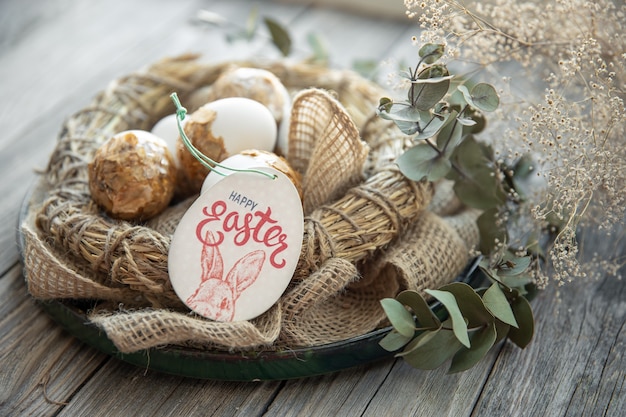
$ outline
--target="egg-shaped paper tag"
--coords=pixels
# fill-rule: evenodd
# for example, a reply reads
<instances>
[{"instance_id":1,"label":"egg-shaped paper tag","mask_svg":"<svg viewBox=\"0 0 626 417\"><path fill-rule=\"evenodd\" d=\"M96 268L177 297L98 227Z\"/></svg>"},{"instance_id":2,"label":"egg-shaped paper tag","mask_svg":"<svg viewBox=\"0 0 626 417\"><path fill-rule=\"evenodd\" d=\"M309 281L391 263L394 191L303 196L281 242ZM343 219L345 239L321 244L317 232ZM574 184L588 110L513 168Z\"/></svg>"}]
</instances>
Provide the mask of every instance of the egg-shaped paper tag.
<instances>
[{"instance_id":1,"label":"egg-shaped paper tag","mask_svg":"<svg viewBox=\"0 0 626 417\"><path fill-rule=\"evenodd\" d=\"M240 321L255 318L271 308L278 300L290 282L299 259L303 235L303 213L300 197L295 187L286 175L272 168L261 167L255 169L274 175L273 179L262 174L250 172L239 172L229 175L198 197L182 218L171 240L168 259L168 266L171 283L178 296L193 311L207 318L219 321Z\"/></svg>"}]
</instances>

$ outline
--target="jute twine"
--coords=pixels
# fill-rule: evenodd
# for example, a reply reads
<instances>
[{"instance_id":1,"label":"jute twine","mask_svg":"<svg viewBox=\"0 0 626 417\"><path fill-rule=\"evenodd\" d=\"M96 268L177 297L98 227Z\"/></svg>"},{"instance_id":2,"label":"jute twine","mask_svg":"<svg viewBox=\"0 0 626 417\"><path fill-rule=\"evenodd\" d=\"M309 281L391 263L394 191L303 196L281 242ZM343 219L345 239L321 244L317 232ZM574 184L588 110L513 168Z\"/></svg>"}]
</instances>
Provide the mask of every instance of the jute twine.
<instances>
[{"instance_id":1,"label":"jute twine","mask_svg":"<svg viewBox=\"0 0 626 417\"><path fill-rule=\"evenodd\" d=\"M453 196L449 185L409 182L391 163L409 144L394 126L377 118L373 111L384 90L351 72L285 62L204 64L192 55L162 61L110 84L93 102L66 121L46 171L40 181L23 225L25 271L29 290L35 298L60 300L91 299L95 307L87 314L91 321L101 327L121 352L131 352L156 346L173 345L228 349L284 348L319 345L367 333L387 323L378 301L406 288L419 290L449 282L467 265L469 249L477 244L476 213L463 208ZM222 72L236 65L263 68L273 72L294 94L290 140L289 162L303 175L305 219L305 234L297 271L287 291L273 308L255 320L230 323L215 322L192 314L174 294L167 272L167 254L172 233L193 198L175 203L159 216L142 223L113 220L105 216L92 201L88 189L87 165L99 145L119 131L130 129L150 129L157 120L174 111L168 95L175 90L183 100L214 82Z\"/></svg>"}]
</instances>

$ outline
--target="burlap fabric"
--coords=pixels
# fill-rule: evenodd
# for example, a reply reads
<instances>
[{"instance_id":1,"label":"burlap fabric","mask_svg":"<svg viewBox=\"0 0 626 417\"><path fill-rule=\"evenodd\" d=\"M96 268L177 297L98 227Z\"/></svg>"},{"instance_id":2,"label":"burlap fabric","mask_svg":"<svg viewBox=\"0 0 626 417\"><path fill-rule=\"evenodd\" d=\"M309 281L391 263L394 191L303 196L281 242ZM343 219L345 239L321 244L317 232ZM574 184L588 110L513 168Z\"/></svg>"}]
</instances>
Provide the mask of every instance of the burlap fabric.
<instances>
[{"instance_id":1,"label":"burlap fabric","mask_svg":"<svg viewBox=\"0 0 626 417\"><path fill-rule=\"evenodd\" d=\"M386 121L376 118L373 111L384 90L351 72L283 62L204 64L192 55L161 61L142 71L117 80L95 98L92 104L66 120L47 170L39 182L21 230L24 240L24 263L29 292L38 299L54 299L69 303L77 299L94 300L88 318L102 328L122 353L171 344L216 349L279 349L326 344L367 333L387 323L378 301L403 289L433 288L453 280L468 262L469 249L477 244L476 213L459 205L447 184L415 183L404 178L391 163L407 146L406 138ZM150 129L157 120L174 110L168 95L175 90L183 100L213 82L226 69L234 65L254 66L271 70L294 94L294 108L291 115L289 162L303 175L305 232L298 268L290 285L276 305L256 320L230 323L215 322L192 314L174 294L167 273L167 254L172 233L193 198L176 203L154 219L138 224L106 218L90 198L86 165L99 145L115 133L129 129Z\"/></svg>"}]
</instances>

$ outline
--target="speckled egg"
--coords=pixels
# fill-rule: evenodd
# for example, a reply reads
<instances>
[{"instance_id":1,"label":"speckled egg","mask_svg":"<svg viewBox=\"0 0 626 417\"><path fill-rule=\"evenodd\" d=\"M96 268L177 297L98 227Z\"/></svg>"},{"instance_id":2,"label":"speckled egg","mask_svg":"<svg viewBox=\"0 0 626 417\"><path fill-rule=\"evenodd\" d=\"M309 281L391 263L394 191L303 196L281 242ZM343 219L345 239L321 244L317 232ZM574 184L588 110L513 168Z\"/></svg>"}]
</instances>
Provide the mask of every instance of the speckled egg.
<instances>
[{"instance_id":1,"label":"speckled egg","mask_svg":"<svg viewBox=\"0 0 626 417\"><path fill-rule=\"evenodd\" d=\"M176 182L177 170L172 156L165 141L147 131L137 130L129 130L117 134L101 145L88 166L90 192L94 201L113 218L128 220L143 220L151 218L166 208L173 196Z\"/></svg>"}]
</instances>

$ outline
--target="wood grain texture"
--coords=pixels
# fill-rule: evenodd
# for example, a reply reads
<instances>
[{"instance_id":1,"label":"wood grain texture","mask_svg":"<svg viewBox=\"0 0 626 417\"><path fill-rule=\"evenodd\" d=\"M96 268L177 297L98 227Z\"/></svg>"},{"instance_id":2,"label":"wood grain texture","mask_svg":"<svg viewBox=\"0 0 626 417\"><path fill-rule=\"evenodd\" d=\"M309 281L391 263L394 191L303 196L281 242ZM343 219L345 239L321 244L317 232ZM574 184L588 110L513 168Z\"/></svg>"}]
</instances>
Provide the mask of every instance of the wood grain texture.
<instances>
[{"instance_id":1,"label":"wood grain texture","mask_svg":"<svg viewBox=\"0 0 626 417\"><path fill-rule=\"evenodd\" d=\"M70 404L62 410L59 416L91 415L99 410L106 410L107 415L152 415L167 416L196 415L209 416L260 415L281 386L281 382L251 383L242 383L196 380L160 374L131 366L119 361L112 361L101 368L76 396Z\"/></svg>"},{"instance_id":2,"label":"wood grain texture","mask_svg":"<svg viewBox=\"0 0 626 417\"><path fill-rule=\"evenodd\" d=\"M26 292L21 267L14 267L0 279L0 364L0 415L5 416L32 415L42 416L55 415L72 397L102 364L107 362L110 358L78 342L44 314Z\"/></svg>"},{"instance_id":3,"label":"wood grain texture","mask_svg":"<svg viewBox=\"0 0 626 417\"><path fill-rule=\"evenodd\" d=\"M626 364L625 360L626 282L612 277L545 290L533 303L536 316L536 338L525 351L509 343L500 344L478 365L466 373L447 375L444 369L426 372L413 369L401 360L388 360L324 376L279 382L247 383L195 380L148 371L102 355L64 332L42 312L25 291L15 240L17 213L26 189L35 177L35 170L43 168L65 117L85 106L108 82L166 56L196 51L211 61L248 58L275 59L281 57L263 28L253 41L226 42L224 33L242 28L252 8L289 26L294 38L294 59L303 59L311 55L306 36L315 32L327 45L333 67L350 68L356 59L410 61L416 52L409 39L417 32L415 22L401 23L305 5L292 6L268 1L196 0L182 3L165 0L105 1L50 0L27 3L9 0L0 3L0 124L0 249L0 415L113 415L315 416L319 415L358 416L622 416L626 407ZM584 250L625 255L623 243L590 236ZM205 9L223 16L230 23L219 28L197 21L197 11ZM393 62L380 70L380 82L385 82L385 70L395 69Z\"/></svg>"},{"instance_id":4,"label":"wood grain texture","mask_svg":"<svg viewBox=\"0 0 626 417\"><path fill-rule=\"evenodd\" d=\"M535 339L524 352L507 345L500 356L476 407L477 415L491 415L495 414L569 416L579 415L600 416L621 415L615 411L624 409L624 390L626 379L626 363L623 357L624 347L624 328L626 324L626 281L610 277L597 282L571 284L561 288L558 297L554 288L547 289L534 304L537 328Z\"/></svg>"}]
</instances>

